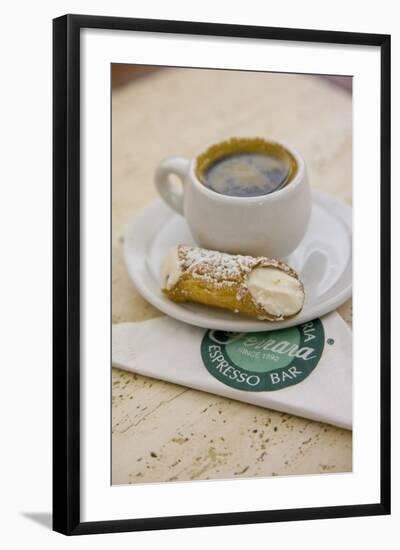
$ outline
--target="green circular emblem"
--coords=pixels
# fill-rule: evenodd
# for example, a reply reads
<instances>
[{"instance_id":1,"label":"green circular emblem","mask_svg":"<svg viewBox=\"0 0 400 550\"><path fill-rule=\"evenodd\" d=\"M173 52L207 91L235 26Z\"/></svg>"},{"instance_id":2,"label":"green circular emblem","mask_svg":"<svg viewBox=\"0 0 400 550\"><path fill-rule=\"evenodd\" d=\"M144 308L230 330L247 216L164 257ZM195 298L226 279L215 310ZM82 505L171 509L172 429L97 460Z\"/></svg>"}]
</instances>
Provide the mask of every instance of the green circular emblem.
<instances>
[{"instance_id":1,"label":"green circular emblem","mask_svg":"<svg viewBox=\"0 0 400 550\"><path fill-rule=\"evenodd\" d=\"M312 371L317 365L322 355L325 340L323 326L320 320L316 319L298 326L278 331L247 333L237 333L214 330L209 330L205 333L201 345L201 353L203 362L209 373L227 386L246 391L273 391L297 384L309 376Z\"/></svg>"}]
</instances>

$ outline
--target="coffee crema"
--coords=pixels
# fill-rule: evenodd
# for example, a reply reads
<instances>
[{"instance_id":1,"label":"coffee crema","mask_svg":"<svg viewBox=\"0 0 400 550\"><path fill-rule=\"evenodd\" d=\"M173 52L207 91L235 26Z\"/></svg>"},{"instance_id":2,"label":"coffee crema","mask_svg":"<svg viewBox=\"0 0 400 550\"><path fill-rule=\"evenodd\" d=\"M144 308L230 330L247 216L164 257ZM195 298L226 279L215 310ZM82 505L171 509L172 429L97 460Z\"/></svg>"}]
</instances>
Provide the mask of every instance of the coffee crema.
<instances>
[{"instance_id":1,"label":"coffee crema","mask_svg":"<svg viewBox=\"0 0 400 550\"><path fill-rule=\"evenodd\" d=\"M282 146L274 142L268 142L258 138L232 138L231 140L213 146L197 158L196 175L206 187L220 194L238 197L251 197L260 196L272 193L280 189L289 183L296 172L297 164L293 156Z\"/></svg>"}]
</instances>

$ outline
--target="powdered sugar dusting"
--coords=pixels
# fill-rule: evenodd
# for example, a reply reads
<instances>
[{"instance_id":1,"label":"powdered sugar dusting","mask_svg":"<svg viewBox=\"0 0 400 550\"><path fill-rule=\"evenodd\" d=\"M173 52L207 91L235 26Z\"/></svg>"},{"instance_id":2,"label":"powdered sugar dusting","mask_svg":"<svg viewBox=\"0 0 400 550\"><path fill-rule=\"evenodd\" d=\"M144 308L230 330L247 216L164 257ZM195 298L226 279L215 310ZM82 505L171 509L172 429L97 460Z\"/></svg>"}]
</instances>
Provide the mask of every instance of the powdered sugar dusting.
<instances>
[{"instance_id":1,"label":"powdered sugar dusting","mask_svg":"<svg viewBox=\"0 0 400 550\"><path fill-rule=\"evenodd\" d=\"M208 284L218 287L228 287L233 286L243 281L243 275L249 273L257 263L257 259L250 256L234 255L227 254L216 251L198 248L194 248L185 246L179 246L179 260L182 271L190 274L195 279L204 281Z\"/></svg>"},{"instance_id":2,"label":"powdered sugar dusting","mask_svg":"<svg viewBox=\"0 0 400 550\"><path fill-rule=\"evenodd\" d=\"M256 266L265 264L278 267L286 271L291 269L289 267L275 260L266 258L260 258L243 255L233 255L224 253L217 251L180 245L178 249L179 266L182 271L190 274L193 279L202 280L208 284L218 288L240 285L236 295L237 300L241 301L246 292L246 277Z\"/></svg>"}]
</instances>

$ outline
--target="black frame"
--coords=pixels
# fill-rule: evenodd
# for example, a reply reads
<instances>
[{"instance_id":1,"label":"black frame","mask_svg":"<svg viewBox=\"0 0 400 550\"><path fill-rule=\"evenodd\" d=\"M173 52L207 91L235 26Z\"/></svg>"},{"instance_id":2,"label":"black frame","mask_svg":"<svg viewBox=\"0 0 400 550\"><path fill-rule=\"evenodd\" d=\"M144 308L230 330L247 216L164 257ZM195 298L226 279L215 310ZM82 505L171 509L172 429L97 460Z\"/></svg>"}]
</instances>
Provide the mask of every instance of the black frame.
<instances>
[{"instance_id":1,"label":"black frame","mask_svg":"<svg viewBox=\"0 0 400 550\"><path fill-rule=\"evenodd\" d=\"M390 514L390 35L220 24L80 15L66 15L53 20L53 303L53 530L69 535L209 526L378 515ZM167 517L91 522L80 522L80 272L80 30L84 28L92 28L244 38L252 38L370 46L379 46L381 51L381 346L381 502L359 505Z\"/></svg>"}]
</instances>

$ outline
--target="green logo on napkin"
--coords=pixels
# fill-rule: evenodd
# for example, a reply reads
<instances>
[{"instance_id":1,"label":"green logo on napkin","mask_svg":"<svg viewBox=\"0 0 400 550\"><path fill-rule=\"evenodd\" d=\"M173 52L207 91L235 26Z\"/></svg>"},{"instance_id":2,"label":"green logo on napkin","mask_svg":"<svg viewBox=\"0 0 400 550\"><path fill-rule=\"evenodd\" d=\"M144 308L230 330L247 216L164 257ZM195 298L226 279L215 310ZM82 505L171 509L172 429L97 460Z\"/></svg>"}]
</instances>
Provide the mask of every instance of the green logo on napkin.
<instances>
[{"instance_id":1,"label":"green logo on napkin","mask_svg":"<svg viewBox=\"0 0 400 550\"><path fill-rule=\"evenodd\" d=\"M316 366L321 358L324 346L324 332L321 320L317 319L298 326L287 329L276 331L249 333L238 333L213 330L208 330L204 336L201 345L201 353L204 364L209 372L220 381L231 387L246 391L273 391L297 384L306 378Z\"/></svg>"}]
</instances>

